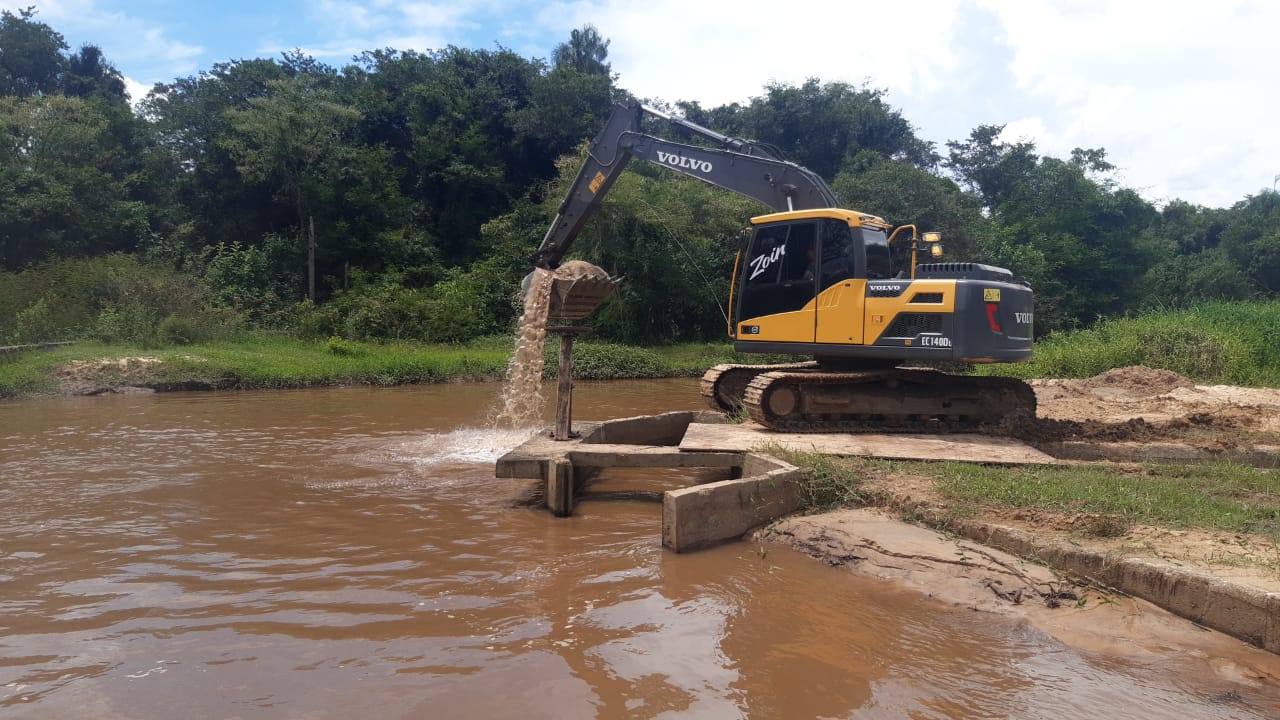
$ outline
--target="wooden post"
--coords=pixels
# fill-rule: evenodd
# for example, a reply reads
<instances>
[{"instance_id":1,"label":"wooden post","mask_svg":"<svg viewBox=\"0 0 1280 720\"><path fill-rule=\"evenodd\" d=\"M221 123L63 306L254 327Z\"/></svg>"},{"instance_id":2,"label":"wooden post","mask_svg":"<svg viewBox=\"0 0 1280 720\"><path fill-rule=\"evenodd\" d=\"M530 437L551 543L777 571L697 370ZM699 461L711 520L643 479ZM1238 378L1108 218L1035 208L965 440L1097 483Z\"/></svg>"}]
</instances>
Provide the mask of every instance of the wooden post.
<instances>
[{"instance_id":1,"label":"wooden post","mask_svg":"<svg viewBox=\"0 0 1280 720\"><path fill-rule=\"evenodd\" d=\"M561 441L569 439L571 432L572 400L572 372L574 335L569 333L562 333L559 357L559 378L557 397L557 406L555 432L554 438Z\"/></svg>"},{"instance_id":2,"label":"wooden post","mask_svg":"<svg viewBox=\"0 0 1280 720\"><path fill-rule=\"evenodd\" d=\"M309 286L308 293L308 297L314 304L315 298L315 251L316 247L315 242L314 217L309 215L308 267Z\"/></svg>"},{"instance_id":3,"label":"wooden post","mask_svg":"<svg viewBox=\"0 0 1280 720\"><path fill-rule=\"evenodd\" d=\"M572 394L573 346L575 335L590 332L590 328L570 326L547 327L548 331L558 334L561 341L559 357L556 422L552 438L558 441L570 440L574 435L571 425L572 419Z\"/></svg>"}]
</instances>

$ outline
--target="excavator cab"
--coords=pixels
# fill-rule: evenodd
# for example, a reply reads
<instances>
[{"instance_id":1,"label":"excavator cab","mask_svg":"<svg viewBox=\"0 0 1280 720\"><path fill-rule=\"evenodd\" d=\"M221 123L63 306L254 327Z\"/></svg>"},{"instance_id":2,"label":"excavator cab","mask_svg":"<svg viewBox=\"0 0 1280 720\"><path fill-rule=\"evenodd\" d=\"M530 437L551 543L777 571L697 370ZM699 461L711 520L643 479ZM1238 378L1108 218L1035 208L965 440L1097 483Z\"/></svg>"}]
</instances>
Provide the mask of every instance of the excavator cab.
<instances>
[{"instance_id":1,"label":"excavator cab","mask_svg":"<svg viewBox=\"0 0 1280 720\"><path fill-rule=\"evenodd\" d=\"M812 355L825 365L847 367L883 365L886 361L939 360L975 363L1020 361L1031 357L1032 291L1006 270L973 263L915 263L918 251L935 256L939 238L934 232L919 240L910 234L910 250L898 264L891 248L895 236L882 218L851 210L825 208L769 214L752 219L753 229L741 251L734 285L732 334L738 352Z\"/></svg>"},{"instance_id":2,"label":"excavator cab","mask_svg":"<svg viewBox=\"0 0 1280 720\"><path fill-rule=\"evenodd\" d=\"M754 228L739 264L740 270L735 282L736 306L736 337L742 342L796 343L861 343L863 331L863 302L867 280L892 277L895 272L886 233L888 226L879 218L852 211L833 208L769 214L751 219Z\"/></svg>"}]
</instances>

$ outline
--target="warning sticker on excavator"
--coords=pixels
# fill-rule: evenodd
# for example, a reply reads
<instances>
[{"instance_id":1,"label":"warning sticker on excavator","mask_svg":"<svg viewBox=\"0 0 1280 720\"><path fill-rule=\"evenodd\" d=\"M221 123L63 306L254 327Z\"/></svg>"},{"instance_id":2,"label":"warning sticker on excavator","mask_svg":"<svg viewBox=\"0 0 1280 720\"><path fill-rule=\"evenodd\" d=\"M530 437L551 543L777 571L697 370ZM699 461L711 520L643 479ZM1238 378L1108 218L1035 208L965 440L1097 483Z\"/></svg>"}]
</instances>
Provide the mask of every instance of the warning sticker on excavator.
<instances>
[{"instance_id":1,"label":"warning sticker on excavator","mask_svg":"<svg viewBox=\"0 0 1280 720\"><path fill-rule=\"evenodd\" d=\"M1000 302L1001 298L1001 290L998 288L988 288L984 290L984 302Z\"/></svg>"},{"instance_id":2,"label":"warning sticker on excavator","mask_svg":"<svg viewBox=\"0 0 1280 720\"><path fill-rule=\"evenodd\" d=\"M598 171L589 184L590 191L594 194L598 191L599 187L605 182L606 178L603 173Z\"/></svg>"}]
</instances>

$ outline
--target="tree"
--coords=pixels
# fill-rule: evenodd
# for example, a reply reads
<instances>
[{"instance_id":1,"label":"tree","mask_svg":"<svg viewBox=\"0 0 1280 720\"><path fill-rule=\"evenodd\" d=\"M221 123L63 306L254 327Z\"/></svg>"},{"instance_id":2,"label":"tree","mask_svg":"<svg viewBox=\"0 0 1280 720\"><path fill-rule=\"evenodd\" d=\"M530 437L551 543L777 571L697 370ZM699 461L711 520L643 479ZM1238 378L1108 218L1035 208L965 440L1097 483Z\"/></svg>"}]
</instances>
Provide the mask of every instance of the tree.
<instances>
[{"instance_id":1,"label":"tree","mask_svg":"<svg viewBox=\"0 0 1280 720\"><path fill-rule=\"evenodd\" d=\"M953 172L962 185L979 196L985 209L993 209L1013 196L1015 190L1028 181L1038 162L1034 144L1029 142L1007 143L998 140L1004 129L1004 125L981 125L972 131L968 140L963 142L949 141L947 145L949 152L943 167Z\"/></svg>"},{"instance_id":2,"label":"tree","mask_svg":"<svg viewBox=\"0 0 1280 720\"><path fill-rule=\"evenodd\" d=\"M226 111L229 132L220 140L236 163L236 167L246 181L273 188L278 196L293 206L300 241L308 227L313 209L332 197L333 182L351 156L345 137L360 119L359 111L336 101L333 91L320 88L314 76L305 75L294 78L268 81L268 95L249 100L249 108Z\"/></svg>"},{"instance_id":3,"label":"tree","mask_svg":"<svg viewBox=\"0 0 1280 720\"><path fill-rule=\"evenodd\" d=\"M948 258L955 260L974 260L979 236L990 232L990 223L982 216L979 202L976 197L965 193L951 180L940 177L908 163L885 159L877 153L868 152L860 156L836 177L833 187L844 207L853 208L881 216L894 225L916 224L920 232L941 231ZM899 252L898 243L895 239L895 253Z\"/></svg>"},{"instance_id":4,"label":"tree","mask_svg":"<svg viewBox=\"0 0 1280 720\"><path fill-rule=\"evenodd\" d=\"M0 95L26 97L56 93L59 88L65 60L62 54L68 46L62 36L44 23L35 21L35 7L27 7L15 15L7 10L0 11Z\"/></svg>"},{"instance_id":5,"label":"tree","mask_svg":"<svg viewBox=\"0 0 1280 720\"><path fill-rule=\"evenodd\" d=\"M129 198L128 178L113 159L117 146L110 133L108 119L94 103L56 95L0 98L0 196L6 199L0 206L0 270L16 270L49 258L133 250L148 230L146 206Z\"/></svg>"},{"instance_id":6,"label":"tree","mask_svg":"<svg viewBox=\"0 0 1280 720\"><path fill-rule=\"evenodd\" d=\"M798 86L775 83L768 85L764 97L753 98L749 106L737 113L711 111L711 117L733 116L741 122L738 128L717 128L726 133L750 138L778 147L788 158L831 180L845 163L863 151L870 150L883 156L926 168L935 165L938 159L931 144L916 137L913 128L899 113L884 102L884 91L864 86L857 88L846 83L822 83L815 77Z\"/></svg>"},{"instance_id":7,"label":"tree","mask_svg":"<svg viewBox=\"0 0 1280 720\"><path fill-rule=\"evenodd\" d=\"M227 110L249 108L249 100L269 94L268 82L289 77L287 69L273 60L259 59L215 64L209 71L157 85L139 107L160 149L152 170L167 211L163 228L159 229L161 241L173 247L167 252L180 262L200 257L205 247L222 243L253 242L270 232L284 230L295 215L287 206L283 214L271 194L262 192L260 185L245 182L222 138L230 131Z\"/></svg>"},{"instance_id":8,"label":"tree","mask_svg":"<svg viewBox=\"0 0 1280 720\"><path fill-rule=\"evenodd\" d=\"M333 92L318 88L311 75L296 78L267 81L268 95L250 100L246 109L233 109L225 112L230 132L221 141L235 160L238 171L248 182L271 184L293 204L299 229L306 224L309 194L319 193L324 180L336 169L344 134L352 129L361 116L357 110L336 102Z\"/></svg>"},{"instance_id":9,"label":"tree","mask_svg":"<svg viewBox=\"0 0 1280 720\"><path fill-rule=\"evenodd\" d=\"M85 98L96 98L108 103L127 104L127 93L123 78L117 70L107 62L100 48L93 45L84 45L77 53L68 59L66 71L62 79L63 93L69 96Z\"/></svg>"},{"instance_id":10,"label":"tree","mask_svg":"<svg viewBox=\"0 0 1280 720\"><path fill-rule=\"evenodd\" d=\"M1273 294L1280 293L1280 193L1267 190L1237 203L1233 206L1221 235L1221 246L1238 266L1242 268L1263 291Z\"/></svg>"},{"instance_id":11,"label":"tree","mask_svg":"<svg viewBox=\"0 0 1280 720\"><path fill-rule=\"evenodd\" d=\"M572 30L568 42L557 45L553 53L553 61L556 68L570 68L580 73L592 75L610 75L610 65L606 62L610 40L602 38L595 25L587 24L581 28Z\"/></svg>"},{"instance_id":12,"label":"tree","mask_svg":"<svg viewBox=\"0 0 1280 720\"><path fill-rule=\"evenodd\" d=\"M1019 245L1030 245L1041 260L1036 274L1027 274L1036 290L1038 307L1044 299L1049 312L1036 311L1037 330L1043 332L1086 324L1099 317L1118 314L1133 306L1137 296L1136 281L1156 259L1139 239L1159 217L1154 208L1130 189L1113 190L1087 177L1081 165L1045 156L1025 172L1020 181L1001 187L1002 201L991 211L998 245L1006 252ZM1013 266L1014 273L1023 273L1023 269Z\"/></svg>"}]
</instances>

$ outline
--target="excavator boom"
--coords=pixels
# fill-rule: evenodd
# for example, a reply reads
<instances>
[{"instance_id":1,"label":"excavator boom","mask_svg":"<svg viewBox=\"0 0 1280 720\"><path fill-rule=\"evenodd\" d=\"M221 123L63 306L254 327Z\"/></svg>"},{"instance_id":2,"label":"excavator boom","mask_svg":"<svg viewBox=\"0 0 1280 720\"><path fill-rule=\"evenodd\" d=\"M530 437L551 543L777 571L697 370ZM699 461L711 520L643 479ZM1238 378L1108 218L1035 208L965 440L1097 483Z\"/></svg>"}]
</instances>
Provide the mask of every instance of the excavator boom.
<instances>
[{"instance_id":1,"label":"excavator boom","mask_svg":"<svg viewBox=\"0 0 1280 720\"><path fill-rule=\"evenodd\" d=\"M631 159L636 158L657 164L708 183L758 200L776 211L798 210L836 207L835 195L822 178L806 168L784 160L765 146L725 136L693 123L638 104L616 106L606 125L591 144L585 161L532 261L534 266L549 269L557 265ZM699 138L717 147L709 147L672 141L645 132L641 123L646 117L659 121L675 132Z\"/></svg>"}]
</instances>

